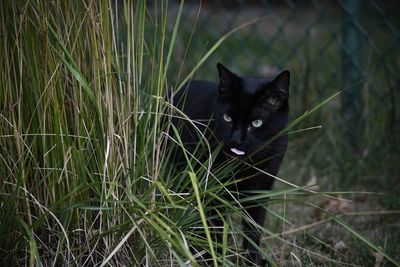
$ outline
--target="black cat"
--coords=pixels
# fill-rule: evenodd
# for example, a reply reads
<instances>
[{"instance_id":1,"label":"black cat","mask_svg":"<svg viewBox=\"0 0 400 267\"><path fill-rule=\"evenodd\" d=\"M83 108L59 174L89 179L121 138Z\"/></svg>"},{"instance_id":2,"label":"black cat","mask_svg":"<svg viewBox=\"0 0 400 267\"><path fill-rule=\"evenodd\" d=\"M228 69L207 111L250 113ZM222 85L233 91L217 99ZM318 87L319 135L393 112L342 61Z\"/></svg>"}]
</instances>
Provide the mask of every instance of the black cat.
<instances>
[{"instance_id":1,"label":"black cat","mask_svg":"<svg viewBox=\"0 0 400 267\"><path fill-rule=\"evenodd\" d=\"M276 137L287 126L289 107L288 103L290 76L289 71L283 71L272 80L255 77L241 77L233 73L218 62L217 66L220 80L218 84L202 81L191 81L187 87L176 94L173 99L174 104L192 120L202 122L197 125L201 132L211 131L217 143L222 143L223 147L214 164L220 164L229 158L235 157L245 160L233 179L237 179L245 177L251 177L236 184L235 189L238 193L253 190L267 190L271 189L274 179L256 169L260 169L272 175L277 174L286 149L288 140L285 134ZM254 203L247 203L246 211L258 225L263 225L266 213L264 208ZM187 124L181 131L181 139L192 151L198 141L198 134ZM243 245L247 252L247 258L257 264L261 264L261 257L253 245L245 238ZM244 222L244 230L255 244L259 245L260 239L260 233L249 223ZM257 168L249 167L251 165ZM173 123L177 123L176 119Z\"/></svg>"}]
</instances>

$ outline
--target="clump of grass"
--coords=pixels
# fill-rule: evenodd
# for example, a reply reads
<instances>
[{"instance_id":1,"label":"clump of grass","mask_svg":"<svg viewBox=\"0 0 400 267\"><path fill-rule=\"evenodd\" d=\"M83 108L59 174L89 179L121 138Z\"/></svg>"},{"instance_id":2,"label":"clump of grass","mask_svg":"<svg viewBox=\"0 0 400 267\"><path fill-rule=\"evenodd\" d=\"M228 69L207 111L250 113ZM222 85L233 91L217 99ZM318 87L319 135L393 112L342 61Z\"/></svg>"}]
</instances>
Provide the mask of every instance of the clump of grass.
<instances>
[{"instance_id":1,"label":"clump of grass","mask_svg":"<svg viewBox=\"0 0 400 267\"><path fill-rule=\"evenodd\" d=\"M179 130L166 122L174 116L187 120L184 114L173 108L163 97L168 89L180 87L169 83L168 78L173 51L179 28L183 2L180 7L170 39L166 37L168 6L167 2L147 6L145 0L120 2L93 1L83 2L62 1L44 2L20 1L3 3L0 7L1 22L0 107L0 203L0 250L2 263L22 265L141 265L197 265L206 251L211 255L213 265L232 266L246 264L239 240L247 237L240 227L239 220L248 219L239 202L227 200L219 196L226 193L228 182L222 183L224 177L229 176L234 164L211 171L212 161L218 150L209 150L205 139L200 149L193 153L185 150L179 138ZM305 188L296 187L273 192L258 192L258 205L265 205L268 198L275 197L275 203L286 203L286 198ZM231 31L207 51L194 69L188 72L183 81L187 81L201 65L233 31ZM184 154L187 164L181 169L175 168L172 159L176 150ZM208 216L212 212L224 221L222 229L213 229ZM284 239L260 225L254 225L257 229L279 240ZM259 249L273 264L276 260L274 252ZM217 243L213 237L216 231L222 232L222 242ZM285 222L285 217L272 212L271 216ZM291 128L309 114L309 112L292 123ZM203 162L199 156L205 152L207 156ZM332 217L350 231L338 218Z\"/></svg>"},{"instance_id":2,"label":"clump of grass","mask_svg":"<svg viewBox=\"0 0 400 267\"><path fill-rule=\"evenodd\" d=\"M174 173L170 161L171 154L167 148L167 131L161 123L167 104L162 98L168 85L167 73L179 24L179 14L171 41L166 43L167 2L148 7L145 1L127 2L123 4L115 2L93 2L82 3L62 2L40 3L19 1L2 5L2 52L1 137L1 204L1 261L22 264L39 265L73 263L78 265L135 264L169 261L179 263L196 262L192 243L201 249L203 245L213 251L215 244L203 238L192 229L207 227L203 205L205 193L200 189L192 196L189 189L203 187L208 168L194 168L189 164L191 172ZM212 187L209 182L209 192L219 191L222 185Z\"/></svg>"}]
</instances>

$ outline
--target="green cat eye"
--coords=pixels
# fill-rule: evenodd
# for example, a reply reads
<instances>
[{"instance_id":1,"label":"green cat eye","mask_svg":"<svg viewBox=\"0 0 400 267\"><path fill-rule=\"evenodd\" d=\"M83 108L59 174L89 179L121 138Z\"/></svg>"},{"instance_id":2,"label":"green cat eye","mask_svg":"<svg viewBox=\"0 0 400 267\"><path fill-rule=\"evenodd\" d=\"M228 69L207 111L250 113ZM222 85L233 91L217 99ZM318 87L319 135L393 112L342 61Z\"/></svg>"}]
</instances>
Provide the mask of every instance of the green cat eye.
<instances>
[{"instance_id":1,"label":"green cat eye","mask_svg":"<svg viewBox=\"0 0 400 267\"><path fill-rule=\"evenodd\" d=\"M263 123L263 121L259 119L257 120L255 120L251 122L252 126L258 128L259 126L260 128Z\"/></svg>"},{"instance_id":2,"label":"green cat eye","mask_svg":"<svg viewBox=\"0 0 400 267\"><path fill-rule=\"evenodd\" d=\"M232 122L232 118L228 115L227 114L223 114L223 117L224 121L228 122Z\"/></svg>"}]
</instances>

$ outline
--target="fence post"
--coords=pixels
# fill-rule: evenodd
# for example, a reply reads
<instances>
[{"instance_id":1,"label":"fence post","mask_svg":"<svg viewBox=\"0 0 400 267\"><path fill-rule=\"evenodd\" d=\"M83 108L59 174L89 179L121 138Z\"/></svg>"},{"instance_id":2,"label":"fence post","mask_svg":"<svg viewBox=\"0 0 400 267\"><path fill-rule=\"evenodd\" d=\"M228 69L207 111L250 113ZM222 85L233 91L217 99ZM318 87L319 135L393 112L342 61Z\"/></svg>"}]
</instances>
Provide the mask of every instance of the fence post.
<instances>
[{"instance_id":1,"label":"fence post","mask_svg":"<svg viewBox=\"0 0 400 267\"><path fill-rule=\"evenodd\" d=\"M363 78L362 65L362 59L363 37L359 27L362 23L362 10L363 0L343 0L341 3L343 12L342 37L343 46L342 53L342 86L349 89L343 92L341 100L342 113L344 118L343 123L345 138L349 145L356 144L356 140L362 132L362 122L361 120L363 105L362 89L363 83L361 82Z\"/></svg>"}]
</instances>

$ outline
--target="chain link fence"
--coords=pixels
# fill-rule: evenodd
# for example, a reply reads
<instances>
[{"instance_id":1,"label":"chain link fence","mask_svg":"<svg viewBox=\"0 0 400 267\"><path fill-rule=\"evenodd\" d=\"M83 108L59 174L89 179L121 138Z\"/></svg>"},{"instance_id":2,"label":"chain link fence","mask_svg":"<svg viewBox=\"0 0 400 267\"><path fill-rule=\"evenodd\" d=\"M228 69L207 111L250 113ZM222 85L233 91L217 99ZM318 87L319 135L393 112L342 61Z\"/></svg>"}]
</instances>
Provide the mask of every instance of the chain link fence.
<instances>
[{"instance_id":1,"label":"chain link fence","mask_svg":"<svg viewBox=\"0 0 400 267\"><path fill-rule=\"evenodd\" d=\"M181 27L175 55L176 66L193 67L204 54L224 34L244 23L255 20L253 23L239 30L225 40L213 56L199 69L194 78L201 79L217 80L216 62L221 62L239 74L269 76L283 69L289 69L292 75L291 102L293 116L298 115L334 93L343 90L341 94L313 117L314 123L324 123L339 132L348 145L355 145L359 151L374 147L381 147L382 143L389 142L388 146L399 144L400 128L399 96L400 78L398 72L400 65L400 21L398 17L400 1L366 1L360 0L326 1L223 1L186 1L184 8ZM174 17L178 9L179 0L171 3L175 6L170 15Z\"/></svg>"}]
</instances>

